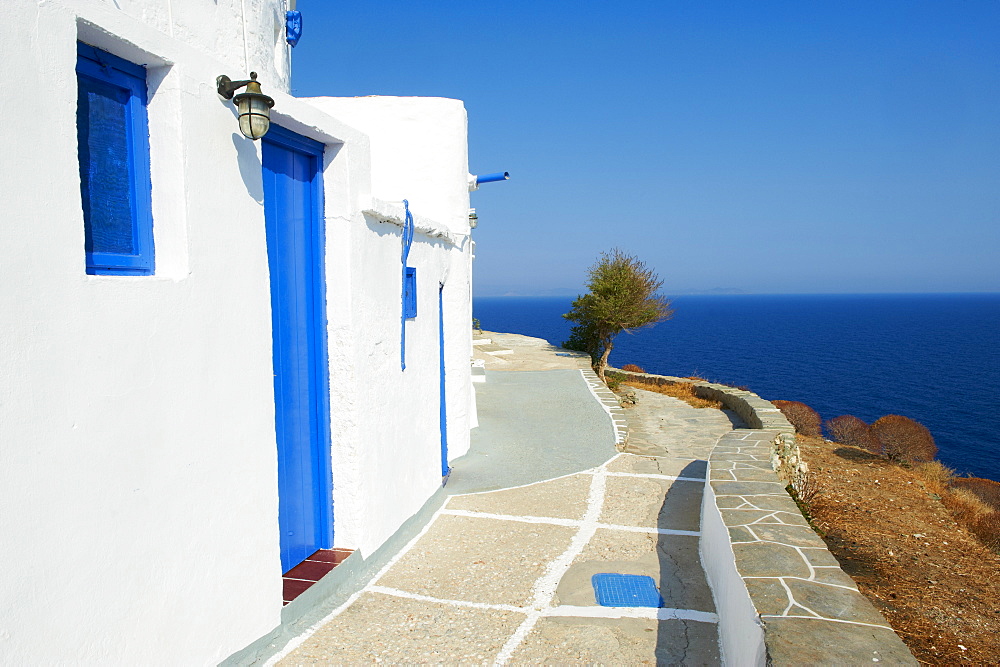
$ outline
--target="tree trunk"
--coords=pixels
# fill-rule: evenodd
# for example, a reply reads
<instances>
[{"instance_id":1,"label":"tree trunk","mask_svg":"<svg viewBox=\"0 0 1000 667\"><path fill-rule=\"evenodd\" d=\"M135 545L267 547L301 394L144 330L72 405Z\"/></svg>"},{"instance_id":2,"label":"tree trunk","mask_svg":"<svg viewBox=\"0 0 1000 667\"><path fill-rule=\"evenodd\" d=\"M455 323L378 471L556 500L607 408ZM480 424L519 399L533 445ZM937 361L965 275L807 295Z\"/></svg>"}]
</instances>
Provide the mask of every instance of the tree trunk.
<instances>
[{"instance_id":1,"label":"tree trunk","mask_svg":"<svg viewBox=\"0 0 1000 667\"><path fill-rule=\"evenodd\" d=\"M613 341L607 341L604 347L604 351L598 361L597 368L597 373L601 381L606 384L605 370L608 364L608 359L613 347Z\"/></svg>"}]
</instances>

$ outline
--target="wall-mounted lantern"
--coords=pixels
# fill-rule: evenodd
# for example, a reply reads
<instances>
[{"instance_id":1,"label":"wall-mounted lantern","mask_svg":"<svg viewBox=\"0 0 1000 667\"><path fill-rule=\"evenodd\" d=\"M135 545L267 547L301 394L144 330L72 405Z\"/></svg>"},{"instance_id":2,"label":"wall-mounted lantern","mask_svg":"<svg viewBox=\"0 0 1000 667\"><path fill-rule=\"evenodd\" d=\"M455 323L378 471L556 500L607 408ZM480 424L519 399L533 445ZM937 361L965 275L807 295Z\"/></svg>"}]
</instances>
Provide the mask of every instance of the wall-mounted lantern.
<instances>
[{"instance_id":1,"label":"wall-mounted lantern","mask_svg":"<svg viewBox=\"0 0 1000 667\"><path fill-rule=\"evenodd\" d=\"M257 72L250 72L250 80L232 81L227 75L220 75L217 79L217 90L219 95L226 99L232 99L238 110L239 127L243 135L253 140L257 140L265 135L269 129L270 121L269 112L275 101L262 93L260 85L256 80ZM234 97L235 91L245 86L247 91Z\"/></svg>"}]
</instances>

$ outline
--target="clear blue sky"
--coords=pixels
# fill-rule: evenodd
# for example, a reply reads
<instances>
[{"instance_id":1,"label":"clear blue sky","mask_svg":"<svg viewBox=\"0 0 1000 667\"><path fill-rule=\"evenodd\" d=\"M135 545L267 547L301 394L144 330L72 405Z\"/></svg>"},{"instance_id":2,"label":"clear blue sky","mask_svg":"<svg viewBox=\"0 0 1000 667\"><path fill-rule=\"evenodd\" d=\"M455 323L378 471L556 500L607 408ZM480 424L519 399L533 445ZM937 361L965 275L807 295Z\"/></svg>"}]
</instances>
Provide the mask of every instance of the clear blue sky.
<instances>
[{"instance_id":1,"label":"clear blue sky","mask_svg":"<svg viewBox=\"0 0 1000 667\"><path fill-rule=\"evenodd\" d=\"M588 267L600 251L616 245L658 269L667 294L730 287L754 293L1000 291L1000 2L975 0L827 2L744 2L658 1L356 2L300 0L305 34L293 54L293 91L297 96L418 95L464 99L469 116L471 173L511 172L512 181L485 185L471 197L478 212L476 294L487 295L561 288L580 290Z\"/></svg>"}]
</instances>

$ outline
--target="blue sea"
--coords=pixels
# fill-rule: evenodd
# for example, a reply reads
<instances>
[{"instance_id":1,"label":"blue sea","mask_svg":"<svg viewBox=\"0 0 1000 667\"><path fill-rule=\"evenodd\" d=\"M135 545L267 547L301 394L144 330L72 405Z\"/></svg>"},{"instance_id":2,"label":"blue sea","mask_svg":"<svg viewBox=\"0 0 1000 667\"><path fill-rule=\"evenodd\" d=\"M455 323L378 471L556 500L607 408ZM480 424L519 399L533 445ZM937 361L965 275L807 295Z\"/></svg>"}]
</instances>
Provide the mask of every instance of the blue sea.
<instances>
[{"instance_id":1,"label":"blue sea","mask_svg":"<svg viewBox=\"0 0 1000 667\"><path fill-rule=\"evenodd\" d=\"M680 376L695 375L726 384L745 386L767 399L797 400L812 406L825 419L849 413L870 422L886 414L901 414L917 420L930 429L939 448L939 459L960 472L1000 480L1000 294L887 295L765 295L681 296L673 299L674 318L652 328L618 336L610 359L613 366L634 363L652 373ZM473 310L485 329L540 337L558 345L567 338L571 324L560 316L569 310L571 297L497 297L474 299Z\"/></svg>"}]
</instances>

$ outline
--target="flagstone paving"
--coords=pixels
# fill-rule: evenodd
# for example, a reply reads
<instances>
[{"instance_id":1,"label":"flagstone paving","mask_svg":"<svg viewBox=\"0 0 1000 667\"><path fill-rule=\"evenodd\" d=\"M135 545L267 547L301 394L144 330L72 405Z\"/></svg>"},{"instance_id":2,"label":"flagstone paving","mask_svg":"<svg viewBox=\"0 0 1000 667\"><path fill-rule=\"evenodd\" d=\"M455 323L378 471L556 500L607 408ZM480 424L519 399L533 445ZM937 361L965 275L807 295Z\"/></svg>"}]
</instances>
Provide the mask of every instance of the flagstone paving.
<instances>
[{"instance_id":1,"label":"flagstone paving","mask_svg":"<svg viewBox=\"0 0 1000 667\"><path fill-rule=\"evenodd\" d=\"M479 351L487 382L476 385L480 427L474 430L470 453L454 461L450 480L426 510L433 514L421 531L395 555L378 556L382 569L334 611L267 660L268 665L387 663L426 664L719 664L719 618L699 557L701 506L711 456L712 486L723 529L729 531L737 571L760 613L769 664L851 664L870 661L915 665L905 646L863 598L805 522L771 471L771 443L779 431L750 429L733 412L693 408L673 397L636 389L637 406L622 411L587 366L587 357L559 350L542 340L511 334L487 334L508 355ZM596 602L590 577L601 572L652 576L664 602L661 607L601 607ZM778 412L752 394L758 412ZM623 420L627 420L628 440L623 442Z\"/></svg>"},{"instance_id":2,"label":"flagstone paving","mask_svg":"<svg viewBox=\"0 0 1000 667\"><path fill-rule=\"evenodd\" d=\"M738 417L733 413L707 408L694 409L679 399L650 391L629 388L636 393L637 403L635 407L626 411L629 430L629 439L624 451L629 453L686 460L706 460L721 436L736 427L743 426Z\"/></svg>"},{"instance_id":3,"label":"flagstone paving","mask_svg":"<svg viewBox=\"0 0 1000 667\"><path fill-rule=\"evenodd\" d=\"M642 391L637 407L627 412L633 442L642 454L609 452L605 463L573 474L514 488L451 496L420 534L367 585L281 660L282 665L373 662L503 664L507 663L718 664L719 658L716 609L698 557L700 506L709 451L733 423L719 410L691 408L677 399ZM590 578L601 572L647 575L655 580L665 604L660 608L598 606Z\"/></svg>"}]
</instances>

